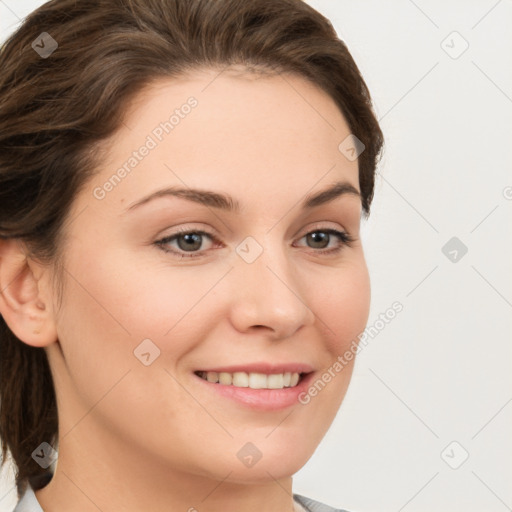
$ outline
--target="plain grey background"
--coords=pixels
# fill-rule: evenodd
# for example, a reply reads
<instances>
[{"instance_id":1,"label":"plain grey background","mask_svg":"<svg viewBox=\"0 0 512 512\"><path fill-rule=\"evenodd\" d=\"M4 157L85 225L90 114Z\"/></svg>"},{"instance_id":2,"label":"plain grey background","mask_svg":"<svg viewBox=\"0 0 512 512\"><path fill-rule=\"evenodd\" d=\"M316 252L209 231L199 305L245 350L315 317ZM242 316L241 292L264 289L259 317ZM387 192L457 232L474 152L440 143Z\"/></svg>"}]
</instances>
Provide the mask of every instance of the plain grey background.
<instances>
[{"instance_id":1,"label":"plain grey background","mask_svg":"<svg viewBox=\"0 0 512 512\"><path fill-rule=\"evenodd\" d=\"M308 0L310 4L328 17L351 51L371 91L386 140L386 149L380 166L372 212L363 229L366 254L372 281L372 306L368 325L377 325L378 316L399 300L404 310L382 328L359 354L349 392L332 426L313 457L294 478L294 492L355 512L496 511L512 510L512 345L512 136L511 0L388 0ZM28 13L43 3L39 1L0 0L0 40L4 40ZM0 482L0 511L11 511L16 501L11 467L6 467Z\"/></svg>"}]
</instances>

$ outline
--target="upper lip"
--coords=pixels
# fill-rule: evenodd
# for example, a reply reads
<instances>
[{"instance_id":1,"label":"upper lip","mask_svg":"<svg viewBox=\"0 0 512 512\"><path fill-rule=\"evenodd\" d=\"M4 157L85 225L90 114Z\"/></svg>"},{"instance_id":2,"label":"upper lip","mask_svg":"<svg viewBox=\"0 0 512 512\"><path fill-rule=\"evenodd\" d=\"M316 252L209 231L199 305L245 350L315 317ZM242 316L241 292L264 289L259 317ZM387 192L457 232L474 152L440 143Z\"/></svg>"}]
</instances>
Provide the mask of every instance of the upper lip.
<instances>
[{"instance_id":1,"label":"upper lip","mask_svg":"<svg viewBox=\"0 0 512 512\"><path fill-rule=\"evenodd\" d=\"M196 371L215 372L221 372L232 373L239 372L254 373L271 374L288 373L286 372L295 373L308 373L314 370L310 364L294 362L292 363L284 363L280 364L260 362L260 363L243 364L209 368L203 368Z\"/></svg>"}]
</instances>

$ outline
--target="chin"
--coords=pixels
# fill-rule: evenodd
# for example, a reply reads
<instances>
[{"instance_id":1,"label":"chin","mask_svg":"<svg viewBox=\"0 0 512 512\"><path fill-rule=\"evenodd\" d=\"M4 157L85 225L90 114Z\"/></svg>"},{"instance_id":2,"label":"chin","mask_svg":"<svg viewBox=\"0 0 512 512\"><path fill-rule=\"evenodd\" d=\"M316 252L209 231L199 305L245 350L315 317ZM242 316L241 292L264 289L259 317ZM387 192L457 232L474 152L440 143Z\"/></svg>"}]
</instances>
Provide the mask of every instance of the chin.
<instances>
[{"instance_id":1,"label":"chin","mask_svg":"<svg viewBox=\"0 0 512 512\"><path fill-rule=\"evenodd\" d=\"M262 447L259 454L255 450L251 461L250 456L244 457L243 452L240 456L234 451L232 456L223 456L222 461L217 459L218 463L212 468L215 473L217 479L224 479L229 474L227 480L234 483L257 484L266 483L271 480L277 480L290 477L300 470L306 463L314 452L314 447L310 450L306 451L303 444L300 451L296 446L289 446L287 451L283 450L282 446L278 449L274 449L268 442L266 447Z\"/></svg>"},{"instance_id":2,"label":"chin","mask_svg":"<svg viewBox=\"0 0 512 512\"><path fill-rule=\"evenodd\" d=\"M296 461L283 461L276 458L272 458L263 463L262 459L251 468L239 467L236 465L226 465L226 473L220 475L216 475L218 479L223 480L229 472L231 472L226 480L232 483L236 483L252 485L262 484L291 477L302 468L307 461L307 459L294 463Z\"/></svg>"}]
</instances>

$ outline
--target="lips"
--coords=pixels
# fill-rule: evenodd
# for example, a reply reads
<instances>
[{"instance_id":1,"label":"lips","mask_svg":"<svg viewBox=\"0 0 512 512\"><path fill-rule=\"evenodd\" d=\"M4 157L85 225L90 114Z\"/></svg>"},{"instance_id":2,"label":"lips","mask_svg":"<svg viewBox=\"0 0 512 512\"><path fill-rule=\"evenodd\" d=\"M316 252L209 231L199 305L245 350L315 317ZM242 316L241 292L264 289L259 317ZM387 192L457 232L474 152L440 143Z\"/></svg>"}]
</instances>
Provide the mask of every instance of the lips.
<instances>
[{"instance_id":1,"label":"lips","mask_svg":"<svg viewBox=\"0 0 512 512\"><path fill-rule=\"evenodd\" d=\"M222 367L215 368L215 370L232 370L234 373L210 370L199 370L193 373L201 393L207 393L203 399L210 401L210 396L216 396L247 409L270 412L300 405L302 408L302 402L298 399L307 389L316 375L316 371L302 372L265 373L238 371L233 370L247 370L255 368L273 371L287 369L308 369L312 366L300 364L270 365L254 364L250 365ZM235 382L229 381L234 378ZM249 381L245 380L247 376Z\"/></svg>"}]
</instances>

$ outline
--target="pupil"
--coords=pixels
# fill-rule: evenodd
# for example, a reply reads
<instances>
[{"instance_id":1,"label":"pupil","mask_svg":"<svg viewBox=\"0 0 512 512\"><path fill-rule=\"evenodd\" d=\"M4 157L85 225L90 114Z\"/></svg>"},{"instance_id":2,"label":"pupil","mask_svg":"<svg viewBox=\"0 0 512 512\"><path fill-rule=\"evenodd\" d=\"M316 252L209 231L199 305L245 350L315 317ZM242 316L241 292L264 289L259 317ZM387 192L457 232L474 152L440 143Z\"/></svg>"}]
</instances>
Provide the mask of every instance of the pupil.
<instances>
[{"instance_id":1,"label":"pupil","mask_svg":"<svg viewBox=\"0 0 512 512\"><path fill-rule=\"evenodd\" d=\"M315 232L309 235L314 243L320 243L321 247L319 248L323 248L328 244L329 238L329 234L321 232ZM323 242L327 242L328 243L323 243Z\"/></svg>"},{"instance_id":2,"label":"pupil","mask_svg":"<svg viewBox=\"0 0 512 512\"><path fill-rule=\"evenodd\" d=\"M193 234L186 234L179 238L178 239L178 244L180 247L180 249L186 250L199 249L201 245L201 235L195 234L191 233ZM184 239L186 243L183 247L180 241Z\"/></svg>"}]
</instances>

